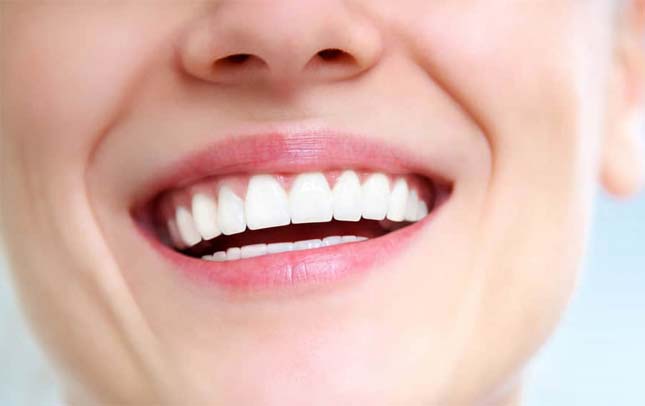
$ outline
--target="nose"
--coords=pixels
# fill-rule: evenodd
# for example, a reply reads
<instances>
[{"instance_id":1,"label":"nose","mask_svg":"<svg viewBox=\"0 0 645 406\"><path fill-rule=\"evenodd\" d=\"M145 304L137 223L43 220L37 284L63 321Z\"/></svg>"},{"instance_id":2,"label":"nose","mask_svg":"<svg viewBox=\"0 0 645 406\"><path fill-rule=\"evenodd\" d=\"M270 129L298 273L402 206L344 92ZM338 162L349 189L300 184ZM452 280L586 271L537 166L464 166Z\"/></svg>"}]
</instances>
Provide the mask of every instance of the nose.
<instances>
[{"instance_id":1,"label":"nose","mask_svg":"<svg viewBox=\"0 0 645 406\"><path fill-rule=\"evenodd\" d=\"M354 14L339 0L265 0L261 1L233 1L220 3L192 25L180 43L179 58L184 71L199 79L219 84L238 85L262 82L278 85L338 81L353 78L369 70L378 60L382 50L382 42L379 31L364 17Z\"/></svg>"}]
</instances>

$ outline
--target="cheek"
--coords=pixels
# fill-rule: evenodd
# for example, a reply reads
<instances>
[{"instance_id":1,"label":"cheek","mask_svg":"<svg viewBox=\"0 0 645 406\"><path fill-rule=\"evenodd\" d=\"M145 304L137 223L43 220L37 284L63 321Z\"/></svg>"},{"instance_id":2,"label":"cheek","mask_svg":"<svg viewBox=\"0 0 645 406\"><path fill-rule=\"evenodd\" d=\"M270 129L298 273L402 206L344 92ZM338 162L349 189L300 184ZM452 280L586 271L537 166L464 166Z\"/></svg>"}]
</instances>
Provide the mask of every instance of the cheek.
<instances>
[{"instance_id":1,"label":"cheek","mask_svg":"<svg viewBox=\"0 0 645 406\"><path fill-rule=\"evenodd\" d=\"M558 1L546 2L518 2L513 5L480 1L469 5L466 11L459 5L439 6L413 26L419 38L417 49L429 74L462 106L482 129L493 150L493 169L500 175L519 169L527 174L539 175L544 172L571 171L594 149L588 146L595 144L602 119L603 97L606 91L608 63L610 51L609 18L597 16L607 11L604 2L590 2L587 7Z\"/></svg>"},{"instance_id":2,"label":"cheek","mask_svg":"<svg viewBox=\"0 0 645 406\"><path fill-rule=\"evenodd\" d=\"M482 224L486 236L482 240L482 255L486 257L498 247L523 246L523 252L532 253L528 268L550 265L559 257L568 258L567 252L556 252L554 245L571 243L575 247L585 231L595 175L595 147L599 139L610 50L607 29L597 26L609 26L608 18L599 16L607 12L605 2L590 2L587 6L558 2L518 2L513 5L481 1L472 3L465 12L459 4L440 6L413 27L421 34L418 49L426 69L467 112L481 129L491 149L492 170ZM498 255L510 260L520 255ZM572 250L571 256L576 257L577 250Z\"/></svg>"},{"instance_id":3,"label":"cheek","mask_svg":"<svg viewBox=\"0 0 645 406\"><path fill-rule=\"evenodd\" d=\"M154 18L163 19L164 15L147 7L105 5L57 4L6 6L6 26L3 37L3 99L12 100L7 122L8 133L19 138L16 142L24 146L20 149L29 156L25 159L47 165L51 161L56 161L65 166L75 163L86 164L95 145L115 117L126 112L118 110L123 106L139 77L143 65L159 54L158 49L150 49L151 38L164 38L163 29L170 29L163 24L154 25L150 23ZM162 8L167 14L169 8Z\"/></svg>"},{"instance_id":4,"label":"cheek","mask_svg":"<svg viewBox=\"0 0 645 406\"><path fill-rule=\"evenodd\" d=\"M492 166L487 188L487 198L483 207L475 259L482 288L474 336L480 338L466 351L466 355L464 365L490 365L486 370L464 372L470 379L487 382L516 369L543 341L553 328L574 287L587 232L596 170L596 147L600 134L609 57L609 35L603 25L609 26L604 2L590 2L587 6L558 2L481 2L470 3L467 10L455 3L438 6L423 19L406 21L410 36L417 35L417 52L426 70L464 109L482 130L490 147Z\"/></svg>"}]
</instances>

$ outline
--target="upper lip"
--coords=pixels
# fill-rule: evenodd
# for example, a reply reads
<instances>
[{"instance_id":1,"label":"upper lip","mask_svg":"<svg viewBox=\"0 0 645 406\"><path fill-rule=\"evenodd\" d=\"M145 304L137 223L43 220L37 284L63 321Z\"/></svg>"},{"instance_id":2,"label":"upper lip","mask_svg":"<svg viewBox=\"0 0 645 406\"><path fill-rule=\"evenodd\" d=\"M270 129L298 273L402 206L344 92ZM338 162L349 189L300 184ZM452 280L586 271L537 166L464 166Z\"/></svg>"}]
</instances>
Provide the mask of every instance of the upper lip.
<instances>
[{"instance_id":1,"label":"upper lip","mask_svg":"<svg viewBox=\"0 0 645 406\"><path fill-rule=\"evenodd\" d=\"M438 164L423 159L416 153L414 148L403 148L396 143L391 143L375 141L367 136L326 129L316 129L303 131L275 130L225 137L174 161L146 184L135 197L133 207L138 210L162 191L188 185L204 178L239 173L294 173L348 168L365 169L385 172L391 174L417 174L432 180L438 184L449 186L455 182Z\"/></svg>"}]
</instances>

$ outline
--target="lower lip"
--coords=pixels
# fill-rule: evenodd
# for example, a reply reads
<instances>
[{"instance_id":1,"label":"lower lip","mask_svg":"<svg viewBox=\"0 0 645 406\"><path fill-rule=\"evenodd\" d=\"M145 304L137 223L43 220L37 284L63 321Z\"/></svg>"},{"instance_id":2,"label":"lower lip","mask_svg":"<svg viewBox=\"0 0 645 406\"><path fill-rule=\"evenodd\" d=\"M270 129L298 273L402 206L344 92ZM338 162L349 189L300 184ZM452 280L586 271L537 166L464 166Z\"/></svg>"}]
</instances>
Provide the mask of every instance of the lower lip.
<instances>
[{"instance_id":1,"label":"lower lip","mask_svg":"<svg viewBox=\"0 0 645 406\"><path fill-rule=\"evenodd\" d=\"M355 276L367 274L373 269L397 258L415 235L430 223L436 214L436 210L422 221L402 229L371 240L316 249L269 255L259 257L227 262L215 262L193 258L179 253L164 245L153 236L147 236L158 251L182 273L191 279L220 288L237 291L257 291L278 290L288 288L331 284Z\"/></svg>"}]
</instances>

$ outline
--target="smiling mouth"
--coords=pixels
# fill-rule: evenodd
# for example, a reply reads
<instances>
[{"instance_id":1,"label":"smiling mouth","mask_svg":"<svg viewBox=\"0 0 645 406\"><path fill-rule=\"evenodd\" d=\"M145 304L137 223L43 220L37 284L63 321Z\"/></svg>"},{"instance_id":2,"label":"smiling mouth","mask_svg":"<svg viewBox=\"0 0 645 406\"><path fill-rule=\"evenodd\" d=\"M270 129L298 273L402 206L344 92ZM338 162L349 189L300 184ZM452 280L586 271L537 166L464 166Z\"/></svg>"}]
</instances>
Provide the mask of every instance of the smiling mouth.
<instances>
[{"instance_id":1,"label":"smiling mouth","mask_svg":"<svg viewBox=\"0 0 645 406\"><path fill-rule=\"evenodd\" d=\"M395 255L399 247L448 200L453 187L439 178L413 172L383 149L350 139L336 140L315 135L316 148L312 150L312 136L270 136L213 148L190 158L184 174L180 170L163 190L148 202L140 212L149 240L181 269L222 285L251 288L328 280L371 267L377 259L382 262ZM221 153L224 148L231 152L227 157Z\"/></svg>"}]
</instances>

